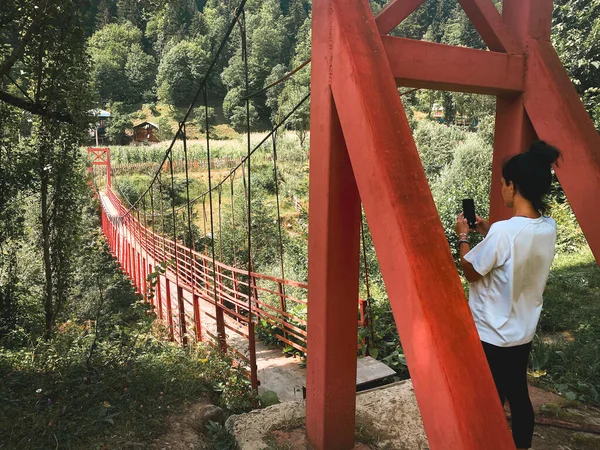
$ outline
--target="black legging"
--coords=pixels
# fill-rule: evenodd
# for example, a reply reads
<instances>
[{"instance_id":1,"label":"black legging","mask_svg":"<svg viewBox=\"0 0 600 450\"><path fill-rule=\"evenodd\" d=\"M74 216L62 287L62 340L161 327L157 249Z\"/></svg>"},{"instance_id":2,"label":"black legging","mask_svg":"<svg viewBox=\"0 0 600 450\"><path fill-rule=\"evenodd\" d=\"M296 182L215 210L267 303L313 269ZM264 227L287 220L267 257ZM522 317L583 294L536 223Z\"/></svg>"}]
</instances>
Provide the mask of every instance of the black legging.
<instances>
[{"instance_id":1,"label":"black legging","mask_svg":"<svg viewBox=\"0 0 600 450\"><path fill-rule=\"evenodd\" d=\"M483 346L502 404L507 400L510 406L512 421L512 432L514 441L517 448L531 448L534 425L534 411L529 396L527 380L527 365L532 342L512 347L499 347L483 342Z\"/></svg>"}]
</instances>

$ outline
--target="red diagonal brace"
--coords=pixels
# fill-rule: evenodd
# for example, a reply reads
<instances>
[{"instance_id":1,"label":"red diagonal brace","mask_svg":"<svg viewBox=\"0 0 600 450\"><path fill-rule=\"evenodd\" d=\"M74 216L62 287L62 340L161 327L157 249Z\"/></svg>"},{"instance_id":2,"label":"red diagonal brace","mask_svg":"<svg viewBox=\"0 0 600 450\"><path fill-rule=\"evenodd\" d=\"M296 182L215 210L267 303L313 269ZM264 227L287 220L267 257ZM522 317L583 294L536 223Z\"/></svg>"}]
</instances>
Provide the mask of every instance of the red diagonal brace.
<instances>
[{"instance_id":1,"label":"red diagonal brace","mask_svg":"<svg viewBox=\"0 0 600 450\"><path fill-rule=\"evenodd\" d=\"M550 42L545 40L531 39L529 43L527 90L525 98L525 107L538 136L556 146L563 152L564 160L559 163L556 173L597 261L600 261L600 210L595 203L595 197L600 191L600 138L575 89Z\"/></svg>"},{"instance_id":2,"label":"red diagonal brace","mask_svg":"<svg viewBox=\"0 0 600 450\"><path fill-rule=\"evenodd\" d=\"M381 34L388 34L424 2L424 0L391 0L383 9L376 18L378 29Z\"/></svg>"},{"instance_id":3,"label":"red diagonal brace","mask_svg":"<svg viewBox=\"0 0 600 450\"><path fill-rule=\"evenodd\" d=\"M486 44L490 50L515 54L516 53L523 53L523 48L517 41L508 27L504 24L500 15L494 4L489 0L459 0L459 2Z\"/></svg>"}]
</instances>

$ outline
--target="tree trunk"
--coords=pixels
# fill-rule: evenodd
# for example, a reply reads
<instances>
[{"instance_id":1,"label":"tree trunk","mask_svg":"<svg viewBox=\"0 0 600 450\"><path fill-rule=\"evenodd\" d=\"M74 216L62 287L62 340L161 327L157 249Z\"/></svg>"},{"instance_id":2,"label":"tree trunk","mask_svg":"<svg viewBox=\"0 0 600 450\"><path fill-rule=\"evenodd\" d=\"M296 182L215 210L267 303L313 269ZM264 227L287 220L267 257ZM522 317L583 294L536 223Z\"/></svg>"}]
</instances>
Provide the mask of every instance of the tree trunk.
<instances>
[{"instance_id":1,"label":"tree trunk","mask_svg":"<svg viewBox=\"0 0 600 450\"><path fill-rule=\"evenodd\" d=\"M48 176L45 172L45 168L43 162L45 158L41 158L42 163L41 168L41 214L43 259L45 278L45 291L44 295L45 317L45 337L48 341L52 335L54 318L53 309L53 293L52 270L50 247L51 243L50 228L48 209Z\"/></svg>"}]
</instances>

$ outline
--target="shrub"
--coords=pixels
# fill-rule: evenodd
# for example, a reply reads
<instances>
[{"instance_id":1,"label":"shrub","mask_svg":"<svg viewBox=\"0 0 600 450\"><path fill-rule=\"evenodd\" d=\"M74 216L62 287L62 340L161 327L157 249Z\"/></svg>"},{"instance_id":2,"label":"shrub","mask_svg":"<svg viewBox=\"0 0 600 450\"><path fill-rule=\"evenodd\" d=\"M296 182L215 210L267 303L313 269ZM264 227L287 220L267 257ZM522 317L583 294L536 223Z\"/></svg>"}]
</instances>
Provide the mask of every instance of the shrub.
<instances>
[{"instance_id":1,"label":"shrub","mask_svg":"<svg viewBox=\"0 0 600 450\"><path fill-rule=\"evenodd\" d=\"M454 228L457 216L462 209L462 198L474 198L477 215L484 217L489 217L489 204L491 181L492 148L482 141L474 134L470 134L465 142L456 147L452 163L444 168L437 179L432 184L432 192L445 232L449 239L454 240L455 236Z\"/></svg>"},{"instance_id":2,"label":"shrub","mask_svg":"<svg viewBox=\"0 0 600 450\"><path fill-rule=\"evenodd\" d=\"M414 137L424 169L430 183L439 175L443 168L452 162L454 151L457 145L466 139L467 133L456 127L442 125L429 120L421 120L417 125L414 133Z\"/></svg>"}]
</instances>

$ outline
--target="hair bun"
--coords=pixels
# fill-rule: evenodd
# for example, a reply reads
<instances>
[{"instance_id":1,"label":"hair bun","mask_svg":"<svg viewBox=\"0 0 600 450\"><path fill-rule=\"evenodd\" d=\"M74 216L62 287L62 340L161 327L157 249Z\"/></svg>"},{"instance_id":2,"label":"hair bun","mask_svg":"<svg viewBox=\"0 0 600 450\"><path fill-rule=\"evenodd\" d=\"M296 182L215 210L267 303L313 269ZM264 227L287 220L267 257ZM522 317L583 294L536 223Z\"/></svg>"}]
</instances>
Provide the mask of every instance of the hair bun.
<instances>
[{"instance_id":1,"label":"hair bun","mask_svg":"<svg viewBox=\"0 0 600 450\"><path fill-rule=\"evenodd\" d=\"M533 143L530 147L527 153L533 157L540 165L548 166L549 167L553 164L555 164L561 155L560 151L556 148L548 144L544 141L539 140Z\"/></svg>"}]
</instances>

